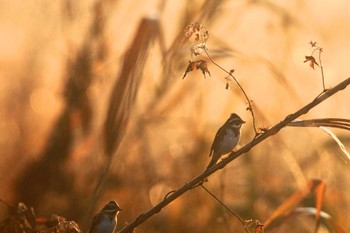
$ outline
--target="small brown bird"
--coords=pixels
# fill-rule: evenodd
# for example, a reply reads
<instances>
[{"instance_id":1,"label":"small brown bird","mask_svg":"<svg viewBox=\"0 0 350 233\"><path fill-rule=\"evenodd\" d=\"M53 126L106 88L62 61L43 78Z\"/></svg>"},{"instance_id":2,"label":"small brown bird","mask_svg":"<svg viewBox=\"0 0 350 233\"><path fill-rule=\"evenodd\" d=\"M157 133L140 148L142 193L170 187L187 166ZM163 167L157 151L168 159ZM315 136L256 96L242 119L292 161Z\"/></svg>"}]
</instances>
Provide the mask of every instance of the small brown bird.
<instances>
[{"instance_id":1,"label":"small brown bird","mask_svg":"<svg viewBox=\"0 0 350 233\"><path fill-rule=\"evenodd\" d=\"M240 131L242 126L245 122L238 115L234 113L232 113L223 126L220 127L214 139L210 152L209 157L212 156L212 158L207 168L208 169L212 166L216 164L217 162L221 157L221 156L230 152L236 147L240 139Z\"/></svg>"},{"instance_id":2,"label":"small brown bird","mask_svg":"<svg viewBox=\"0 0 350 233\"><path fill-rule=\"evenodd\" d=\"M109 201L103 208L100 212L93 217L89 232L90 233L112 233L115 231L117 223L117 217L118 213L122 210L117 203L117 202L113 201Z\"/></svg>"}]
</instances>

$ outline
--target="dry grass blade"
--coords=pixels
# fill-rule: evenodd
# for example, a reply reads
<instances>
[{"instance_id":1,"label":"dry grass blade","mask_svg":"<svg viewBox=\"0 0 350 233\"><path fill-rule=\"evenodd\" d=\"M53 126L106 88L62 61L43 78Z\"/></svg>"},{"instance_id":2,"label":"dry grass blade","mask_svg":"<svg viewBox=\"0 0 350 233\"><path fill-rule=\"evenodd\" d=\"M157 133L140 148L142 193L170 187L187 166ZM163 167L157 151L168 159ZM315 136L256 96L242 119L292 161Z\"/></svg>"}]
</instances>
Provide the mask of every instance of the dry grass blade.
<instances>
[{"instance_id":1,"label":"dry grass blade","mask_svg":"<svg viewBox=\"0 0 350 233\"><path fill-rule=\"evenodd\" d=\"M323 118L321 119L316 119L302 120L294 121L288 124L288 126L301 127L321 127L321 126L337 128L348 130L350 130L350 121L349 119L337 118Z\"/></svg>"},{"instance_id":2,"label":"dry grass blade","mask_svg":"<svg viewBox=\"0 0 350 233\"><path fill-rule=\"evenodd\" d=\"M341 157L343 158L342 159L346 164L350 164L350 156L349 152L348 152L343 144L335 134L329 129L325 127L321 126L322 127L318 127L328 134L336 141L340 148L343 152L345 154L346 158Z\"/></svg>"},{"instance_id":3,"label":"dry grass blade","mask_svg":"<svg viewBox=\"0 0 350 233\"><path fill-rule=\"evenodd\" d=\"M319 214L320 218L322 218L324 223L327 224L328 229L333 229L334 231L335 232L340 233L344 233L346 232L344 228L336 223L333 219L331 215L326 212L322 211L320 211ZM317 209L313 207L299 207L295 209L294 213L297 214L308 215L312 215L316 216L317 214Z\"/></svg>"},{"instance_id":4,"label":"dry grass blade","mask_svg":"<svg viewBox=\"0 0 350 233\"><path fill-rule=\"evenodd\" d=\"M297 205L303 201L309 194L314 192L316 196L316 203L315 203L317 211L316 212L316 221L317 219L316 227L316 231L319 223L320 215L320 209L322 205L324 197L325 184L319 180L311 180L305 188L296 192L291 196L277 208L263 224L265 229L270 228L270 229L276 227L282 223L286 218L290 216L297 207Z\"/></svg>"},{"instance_id":5,"label":"dry grass blade","mask_svg":"<svg viewBox=\"0 0 350 233\"><path fill-rule=\"evenodd\" d=\"M316 204L315 202L316 208L316 220L315 233L317 232L320 224L320 220L321 216L320 215L322 206L324 201L324 197L326 189L326 185L325 183L321 181L316 186L314 190L316 197Z\"/></svg>"},{"instance_id":6,"label":"dry grass blade","mask_svg":"<svg viewBox=\"0 0 350 233\"><path fill-rule=\"evenodd\" d=\"M122 137L131 112L134 105L139 86L142 78L143 69L145 64L148 48L159 33L159 24L158 20L144 18L141 22L131 46L125 54L125 57L121 72L118 77L112 91L107 116L104 125L104 135L105 151L107 156L112 156Z\"/></svg>"},{"instance_id":7,"label":"dry grass blade","mask_svg":"<svg viewBox=\"0 0 350 233\"><path fill-rule=\"evenodd\" d=\"M313 207L299 207L294 210L294 213L299 213L305 215L312 215L316 216L318 211L317 212L317 208ZM319 214L320 217L324 219L328 219L328 220L332 218L331 215L326 212L322 211L320 211Z\"/></svg>"},{"instance_id":8,"label":"dry grass blade","mask_svg":"<svg viewBox=\"0 0 350 233\"><path fill-rule=\"evenodd\" d=\"M301 127L318 127L321 129L333 138L339 146L346 157L341 159L347 164L350 164L350 154L346 149L342 142L339 139L330 129L326 128L327 127L339 128L341 129L350 130L350 121L349 119L337 118L324 118L320 119L316 119L302 120L294 121L288 124L288 126Z\"/></svg>"}]
</instances>

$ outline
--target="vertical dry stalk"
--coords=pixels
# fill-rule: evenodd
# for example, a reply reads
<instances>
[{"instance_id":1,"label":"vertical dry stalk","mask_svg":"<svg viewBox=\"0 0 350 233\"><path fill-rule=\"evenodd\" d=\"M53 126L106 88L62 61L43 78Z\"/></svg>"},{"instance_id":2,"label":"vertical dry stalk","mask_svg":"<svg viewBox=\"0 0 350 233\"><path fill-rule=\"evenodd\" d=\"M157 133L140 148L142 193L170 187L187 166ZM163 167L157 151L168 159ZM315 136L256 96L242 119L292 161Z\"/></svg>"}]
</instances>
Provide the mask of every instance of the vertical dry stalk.
<instances>
[{"instance_id":1,"label":"vertical dry stalk","mask_svg":"<svg viewBox=\"0 0 350 233\"><path fill-rule=\"evenodd\" d=\"M87 212L87 217L90 217L93 210L102 192L102 189L109 172L112 159L119 146L122 139L124 137L129 119L136 101L136 97L138 92L143 75L144 66L147 59L148 50L155 38L159 38L159 23L157 19L144 18L140 23L137 31L129 49L125 53L122 68L117 78L111 93L107 115L104 124L103 134L104 152L106 160L99 179L94 191L90 208Z\"/></svg>"},{"instance_id":2,"label":"vertical dry stalk","mask_svg":"<svg viewBox=\"0 0 350 233\"><path fill-rule=\"evenodd\" d=\"M124 134L129 117L130 114L134 105L140 83L143 75L142 75L149 47L152 41L157 37L159 30L158 21L153 19L145 18L141 22L130 48L125 53L122 69L115 83L111 94L109 107L104 125L104 143L105 155L108 157L112 157L118 146Z\"/></svg>"}]
</instances>

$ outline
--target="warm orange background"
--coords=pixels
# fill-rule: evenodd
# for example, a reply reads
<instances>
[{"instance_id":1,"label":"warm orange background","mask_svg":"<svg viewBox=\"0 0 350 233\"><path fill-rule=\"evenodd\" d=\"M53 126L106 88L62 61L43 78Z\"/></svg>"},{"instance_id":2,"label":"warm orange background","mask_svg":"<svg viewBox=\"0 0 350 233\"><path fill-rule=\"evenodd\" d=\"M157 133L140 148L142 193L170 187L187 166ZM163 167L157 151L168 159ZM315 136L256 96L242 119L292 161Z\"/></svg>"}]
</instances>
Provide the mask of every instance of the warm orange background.
<instances>
[{"instance_id":1,"label":"warm orange background","mask_svg":"<svg viewBox=\"0 0 350 233\"><path fill-rule=\"evenodd\" d=\"M232 111L248 122L243 128L241 146L249 142L254 135L251 123L251 115L246 110L246 102L238 88L231 82L229 90L225 90L224 73L208 61L211 76L204 79L200 71L192 71L183 81L182 76L191 57L189 45L182 35L187 24L198 20L209 30L208 51L219 64L228 70L235 68L235 76L253 101L258 127L270 127L315 98L322 90L320 67L312 69L303 60L312 52L309 41L316 41L323 49L322 57L326 87L331 87L349 77L350 4L345 1L181 1L124 1L102 0L98 4L94 1L12 1L0 1L0 199L15 205L20 201L35 208L38 215L48 217L55 212L78 222L86 230L87 224L82 221L105 160L103 128L113 86L120 74L126 51L132 47L131 42L138 41L138 28L142 17L151 18L160 24L162 38L158 36L146 52L144 67L140 68L136 60L130 67L140 73L137 96L117 150L113 154L109 176L97 205L98 210L109 199L116 199L124 210L119 216L119 230L125 222L131 222L141 213L160 201L167 192L177 188L203 171L209 161L208 154L215 133ZM349 162L329 135L316 128L287 128L212 176L207 186L243 218L263 221L292 193L303 188L309 179L322 179L327 185L324 208L343 229L350 229L350 171ZM202 190L195 188L138 228L138 232L244 232L239 222L221 208L219 204ZM84 108L69 112L70 133L68 156L49 165L64 173L55 176L42 170L36 175L22 172L35 161L43 163L43 152L55 137L51 136L67 106L67 79L80 75L85 87ZM350 92L349 88L332 97L305 115L303 119L331 117L350 118L349 102ZM299 216L288 220L275 232L312 232L314 217ZM332 130L350 151L349 131ZM82 56L90 62L75 71L71 71L83 50L87 52ZM86 67L91 81L84 83ZM2 219L6 214L6 208L0 205ZM314 205L310 200L305 206ZM93 25L100 29L94 32Z\"/></svg>"}]
</instances>

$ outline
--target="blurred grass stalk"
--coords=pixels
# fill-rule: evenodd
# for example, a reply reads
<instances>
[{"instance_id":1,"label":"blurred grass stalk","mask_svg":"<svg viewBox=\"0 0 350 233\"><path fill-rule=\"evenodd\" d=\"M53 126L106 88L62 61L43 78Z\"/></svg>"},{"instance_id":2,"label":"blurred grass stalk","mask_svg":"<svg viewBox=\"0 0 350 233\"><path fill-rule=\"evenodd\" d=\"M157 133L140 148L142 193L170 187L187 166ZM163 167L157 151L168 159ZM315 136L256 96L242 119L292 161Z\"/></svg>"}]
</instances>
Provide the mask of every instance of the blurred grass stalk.
<instances>
[{"instance_id":1,"label":"blurred grass stalk","mask_svg":"<svg viewBox=\"0 0 350 233\"><path fill-rule=\"evenodd\" d=\"M86 214L86 218L85 223L89 220L102 193L103 187L110 170L112 160L117 151L126 132L127 126L135 104L137 95L143 76L144 67L147 60L147 54L152 43L155 39L159 38L160 32L159 23L158 19L150 18L143 18L140 23L130 47L125 53L122 68L116 80L110 96L108 109L104 125L103 135L104 151L104 155L106 158L103 169L101 171L100 178L93 192L91 204Z\"/></svg>"}]
</instances>

